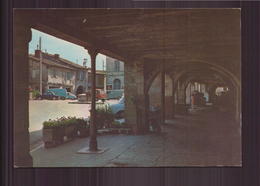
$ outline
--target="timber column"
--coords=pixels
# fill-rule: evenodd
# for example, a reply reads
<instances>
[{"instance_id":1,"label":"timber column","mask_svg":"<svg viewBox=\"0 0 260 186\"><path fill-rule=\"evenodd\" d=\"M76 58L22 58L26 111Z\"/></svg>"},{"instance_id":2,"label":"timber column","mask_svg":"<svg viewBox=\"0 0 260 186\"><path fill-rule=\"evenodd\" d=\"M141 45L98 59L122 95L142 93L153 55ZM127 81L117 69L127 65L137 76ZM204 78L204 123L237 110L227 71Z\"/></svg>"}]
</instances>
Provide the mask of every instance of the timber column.
<instances>
[{"instance_id":1,"label":"timber column","mask_svg":"<svg viewBox=\"0 0 260 186\"><path fill-rule=\"evenodd\" d=\"M96 57L98 53L98 50L96 49L88 49L88 52L91 58L91 101L90 120L90 136L89 147L89 151L98 151L97 139L97 135L96 118Z\"/></svg>"},{"instance_id":2,"label":"timber column","mask_svg":"<svg viewBox=\"0 0 260 186\"><path fill-rule=\"evenodd\" d=\"M30 154L29 125L29 67L28 48L28 44L31 40L31 27L28 22L28 17L24 15L21 11L17 10L14 13L14 19L13 42L13 113L14 149L14 165L20 167L29 167L33 165L32 158Z\"/></svg>"}]
</instances>

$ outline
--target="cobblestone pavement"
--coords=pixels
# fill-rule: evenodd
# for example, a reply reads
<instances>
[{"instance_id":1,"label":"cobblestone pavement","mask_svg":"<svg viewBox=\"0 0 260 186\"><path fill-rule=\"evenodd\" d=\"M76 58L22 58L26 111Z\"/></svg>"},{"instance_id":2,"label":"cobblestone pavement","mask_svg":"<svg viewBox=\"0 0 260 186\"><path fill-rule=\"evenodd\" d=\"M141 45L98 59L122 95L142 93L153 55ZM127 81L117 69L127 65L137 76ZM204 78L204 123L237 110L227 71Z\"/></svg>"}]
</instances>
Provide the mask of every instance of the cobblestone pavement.
<instances>
[{"instance_id":1,"label":"cobblestone pavement","mask_svg":"<svg viewBox=\"0 0 260 186\"><path fill-rule=\"evenodd\" d=\"M30 140L31 148L35 147L34 146L39 144L42 137L42 123L47 120L49 119L53 119L64 116L87 117L91 114L89 112L90 106L90 104L70 104L70 102L74 102L76 101L68 100L30 100L29 103L29 124ZM110 103L116 102L116 100L109 100Z\"/></svg>"},{"instance_id":2,"label":"cobblestone pavement","mask_svg":"<svg viewBox=\"0 0 260 186\"><path fill-rule=\"evenodd\" d=\"M107 149L103 154L78 154L77 151L88 146L89 138L77 139L57 147L49 149L42 147L36 149L31 152L34 162L34 167L140 167L163 166L241 166L241 145L240 124L230 121L229 117L217 112L203 111L203 112L185 116L180 116L173 120L167 122L168 124L164 125L161 135L149 134L140 136L128 135L110 135L98 136L98 143L100 148Z\"/></svg>"}]
</instances>

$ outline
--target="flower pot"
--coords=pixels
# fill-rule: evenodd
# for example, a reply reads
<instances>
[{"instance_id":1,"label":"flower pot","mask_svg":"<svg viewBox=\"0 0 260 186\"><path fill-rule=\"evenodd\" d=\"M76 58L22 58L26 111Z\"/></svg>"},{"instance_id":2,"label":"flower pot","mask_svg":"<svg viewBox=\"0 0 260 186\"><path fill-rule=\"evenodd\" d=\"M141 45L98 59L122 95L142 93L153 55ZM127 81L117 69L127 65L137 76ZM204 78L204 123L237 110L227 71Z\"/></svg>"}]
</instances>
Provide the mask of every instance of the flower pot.
<instances>
[{"instance_id":1,"label":"flower pot","mask_svg":"<svg viewBox=\"0 0 260 186\"><path fill-rule=\"evenodd\" d=\"M43 128L43 140L46 148L53 147L63 143L63 140L64 132L63 128Z\"/></svg>"}]
</instances>

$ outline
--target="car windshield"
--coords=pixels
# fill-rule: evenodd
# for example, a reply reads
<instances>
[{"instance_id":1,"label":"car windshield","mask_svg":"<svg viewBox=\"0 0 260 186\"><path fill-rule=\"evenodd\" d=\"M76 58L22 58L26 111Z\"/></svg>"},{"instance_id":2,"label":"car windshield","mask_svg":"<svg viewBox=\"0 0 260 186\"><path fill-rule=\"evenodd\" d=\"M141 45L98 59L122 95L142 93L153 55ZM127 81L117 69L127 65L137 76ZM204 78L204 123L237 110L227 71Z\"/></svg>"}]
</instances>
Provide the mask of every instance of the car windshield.
<instances>
[{"instance_id":1,"label":"car windshield","mask_svg":"<svg viewBox=\"0 0 260 186\"><path fill-rule=\"evenodd\" d=\"M124 104L124 96L120 98L118 102L120 104Z\"/></svg>"}]
</instances>

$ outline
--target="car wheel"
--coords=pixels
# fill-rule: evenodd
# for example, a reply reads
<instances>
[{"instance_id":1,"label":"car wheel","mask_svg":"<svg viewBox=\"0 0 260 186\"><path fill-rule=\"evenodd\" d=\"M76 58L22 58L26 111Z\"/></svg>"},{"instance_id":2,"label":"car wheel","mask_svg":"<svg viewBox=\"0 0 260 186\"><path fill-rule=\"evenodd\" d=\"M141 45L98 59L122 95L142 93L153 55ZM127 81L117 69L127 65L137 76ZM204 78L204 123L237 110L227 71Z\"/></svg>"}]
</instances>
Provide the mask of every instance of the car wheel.
<instances>
[{"instance_id":1,"label":"car wheel","mask_svg":"<svg viewBox=\"0 0 260 186\"><path fill-rule=\"evenodd\" d=\"M121 111L117 112L115 117L117 118L115 119L120 119L124 118L124 111Z\"/></svg>"}]
</instances>

